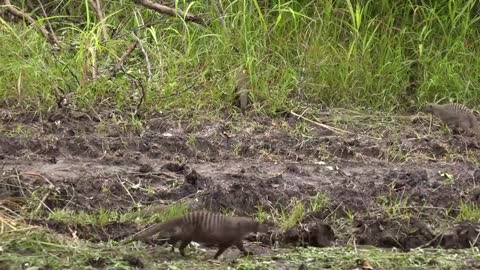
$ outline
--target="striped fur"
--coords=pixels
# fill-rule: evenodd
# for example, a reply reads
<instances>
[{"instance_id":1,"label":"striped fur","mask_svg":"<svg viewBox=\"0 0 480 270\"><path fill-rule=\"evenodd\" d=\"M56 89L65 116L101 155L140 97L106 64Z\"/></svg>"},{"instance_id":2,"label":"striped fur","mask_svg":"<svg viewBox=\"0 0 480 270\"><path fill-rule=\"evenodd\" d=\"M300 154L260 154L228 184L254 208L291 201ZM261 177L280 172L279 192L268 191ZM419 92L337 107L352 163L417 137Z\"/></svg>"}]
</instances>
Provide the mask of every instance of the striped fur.
<instances>
[{"instance_id":1,"label":"striped fur","mask_svg":"<svg viewBox=\"0 0 480 270\"><path fill-rule=\"evenodd\" d=\"M455 103L445 104L442 105L429 103L425 107L424 111L432 114L441 119L452 130L460 128L466 133L474 134L478 138L480 139L480 126L476 117L473 111L464 105Z\"/></svg>"},{"instance_id":2,"label":"striped fur","mask_svg":"<svg viewBox=\"0 0 480 270\"><path fill-rule=\"evenodd\" d=\"M136 240L143 240L155 234L160 232L164 235L169 237L168 243L172 244L172 251L174 251L175 244L179 241L181 242L179 249L182 256L185 256L184 250L191 241L200 242L210 244L217 244L219 248L214 257L216 260L229 246L234 245L246 255L250 253L243 248L243 238L251 232L266 231L266 227L253 219L245 217L229 217L216 213L204 211L194 211L180 217L175 218L159 224L156 224L133 236L127 243Z\"/></svg>"}]
</instances>

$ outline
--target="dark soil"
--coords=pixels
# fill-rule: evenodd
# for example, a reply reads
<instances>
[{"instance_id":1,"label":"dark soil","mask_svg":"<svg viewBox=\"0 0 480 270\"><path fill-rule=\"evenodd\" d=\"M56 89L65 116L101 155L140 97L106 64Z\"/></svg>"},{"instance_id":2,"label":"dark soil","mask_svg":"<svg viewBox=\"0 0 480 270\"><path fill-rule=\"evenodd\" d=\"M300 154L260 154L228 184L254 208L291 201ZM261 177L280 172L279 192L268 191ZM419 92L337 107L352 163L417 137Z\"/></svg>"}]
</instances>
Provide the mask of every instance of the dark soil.
<instances>
[{"instance_id":1,"label":"dark soil","mask_svg":"<svg viewBox=\"0 0 480 270\"><path fill-rule=\"evenodd\" d=\"M109 114L92 117L58 113L47 117L25 114L3 123L0 138L0 159L3 163L0 188L0 201L15 212L25 204L28 198L43 198L44 206L41 211L60 209L95 211L101 208L126 213L136 205L170 204L181 199L192 203L192 208L205 208L215 211L227 209L241 215L253 215L261 207L266 210L288 209L293 198L307 203L318 193L324 193L328 198L328 206L307 215L300 225L281 233L274 222L270 224L271 232L260 241L270 245L278 241L283 244L322 247L345 244L355 239L356 244L409 249L421 246L439 246L447 248L469 248L472 244L477 246L478 224L473 222L454 222L461 201L479 204L479 190L474 188L480 179L480 170L476 161L480 153L473 142L473 138L447 134L434 125L433 134L428 134L428 124L422 120L389 122L388 130L371 120L341 127L350 131L355 135L338 135L333 132L314 127L306 135L292 132L300 121L292 117L277 119L258 118L247 121L207 121L197 126L166 117L153 116L144 122L144 131L129 129L109 120ZM120 240L140 229L135 223L115 222L104 226L75 224L39 218L30 222L70 236L74 230L78 238L94 241ZM88 262L93 267L103 267L110 262L97 259ZM126 258L135 266L141 267L142 263Z\"/></svg>"}]
</instances>

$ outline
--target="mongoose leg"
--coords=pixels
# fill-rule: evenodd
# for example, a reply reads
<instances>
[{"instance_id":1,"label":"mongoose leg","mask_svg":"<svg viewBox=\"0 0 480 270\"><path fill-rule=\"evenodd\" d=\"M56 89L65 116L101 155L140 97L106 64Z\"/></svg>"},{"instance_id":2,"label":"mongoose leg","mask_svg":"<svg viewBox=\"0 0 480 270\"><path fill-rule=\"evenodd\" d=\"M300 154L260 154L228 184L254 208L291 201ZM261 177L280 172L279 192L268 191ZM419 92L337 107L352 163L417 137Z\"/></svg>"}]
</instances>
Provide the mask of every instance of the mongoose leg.
<instances>
[{"instance_id":1,"label":"mongoose leg","mask_svg":"<svg viewBox=\"0 0 480 270\"><path fill-rule=\"evenodd\" d=\"M460 132L458 128L457 124L453 123L447 123L447 126L452 133L453 134L459 134Z\"/></svg>"},{"instance_id":2,"label":"mongoose leg","mask_svg":"<svg viewBox=\"0 0 480 270\"><path fill-rule=\"evenodd\" d=\"M178 240L178 239L173 237L171 238L166 242L171 245L172 245L171 250L171 252L174 252L176 243Z\"/></svg>"},{"instance_id":3,"label":"mongoose leg","mask_svg":"<svg viewBox=\"0 0 480 270\"><path fill-rule=\"evenodd\" d=\"M217 259L228 247L228 245L221 244L220 243L219 248L217 252L214 256L214 259Z\"/></svg>"},{"instance_id":4,"label":"mongoose leg","mask_svg":"<svg viewBox=\"0 0 480 270\"><path fill-rule=\"evenodd\" d=\"M179 248L180 254L183 256L185 256L185 249L191 241L192 240L182 240L180 245Z\"/></svg>"},{"instance_id":5,"label":"mongoose leg","mask_svg":"<svg viewBox=\"0 0 480 270\"><path fill-rule=\"evenodd\" d=\"M253 254L253 253L249 251L245 250L244 245L243 247L243 243L244 242L240 241L235 244L238 249L246 256L254 255Z\"/></svg>"},{"instance_id":6,"label":"mongoose leg","mask_svg":"<svg viewBox=\"0 0 480 270\"><path fill-rule=\"evenodd\" d=\"M463 122L461 122L459 126L460 126L460 127L463 132L462 134L464 135L468 135L469 136L473 135L472 128L472 127L469 122L465 121Z\"/></svg>"}]
</instances>

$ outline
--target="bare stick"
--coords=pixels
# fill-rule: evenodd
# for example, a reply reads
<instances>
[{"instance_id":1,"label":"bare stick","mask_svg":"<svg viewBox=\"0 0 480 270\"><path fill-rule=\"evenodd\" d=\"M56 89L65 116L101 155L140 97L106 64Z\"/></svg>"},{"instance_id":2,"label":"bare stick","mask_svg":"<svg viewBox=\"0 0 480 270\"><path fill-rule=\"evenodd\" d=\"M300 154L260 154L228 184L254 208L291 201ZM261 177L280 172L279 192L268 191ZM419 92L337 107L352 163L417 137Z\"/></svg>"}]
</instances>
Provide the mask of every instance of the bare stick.
<instances>
[{"instance_id":1,"label":"bare stick","mask_svg":"<svg viewBox=\"0 0 480 270\"><path fill-rule=\"evenodd\" d=\"M224 18L224 17L218 6L216 2L218 0L211 0L212 5L214 8L214 10L224 29L227 30L226 24Z\"/></svg>"},{"instance_id":2,"label":"bare stick","mask_svg":"<svg viewBox=\"0 0 480 270\"><path fill-rule=\"evenodd\" d=\"M35 176L39 177L43 179L48 183L49 183L50 187L51 188L55 188L55 186L49 179L44 176L41 175L37 173L31 172L24 172L20 174L25 175Z\"/></svg>"},{"instance_id":3,"label":"bare stick","mask_svg":"<svg viewBox=\"0 0 480 270\"><path fill-rule=\"evenodd\" d=\"M136 205L136 201L135 200L128 189L124 184L121 179L117 174L116 176L118 180L118 181L125 190L131 199L134 205Z\"/></svg>"},{"instance_id":4,"label":"bare stick","mask_svg":"<svg viewBox=\"0 0 480 270\"><path fill-rule=\"evenodd\" d=\"M47 18L48 16L45 10L43 5L40 0L37 0L42 10L43 16L45 17L46 21L46 23L49 29L50 38L54 41L55 44L60 44L60 43L51 25L49 20Z\"/></svg>"},{"instance_id":5,"label":"bare stick","mask_svg":"<svg viewBox=\"0 0 480 270\"><path fill-rule=\"evenodd\" d=\"M151 65L149 59L148 55L140 39L133 33L132 33L136 40L137 40L138 44L139 45L141 50L144 55L146 62L147 71L148 75L148 81L150 81L152 77Z\"/></svg>"},{"instance_id":6,"label":"bare stick","mask_svg":"<svg viewBox=\"0 0 480 270\"><path fill-rule=\"evenodd\" d=\"M11 4L10 0L4 0L5 5L8 11L15 16L26 20L30 24L36 28L44 37L47 41L51 43L51 44L58 45L55 41L50 35L46 28L43 26L38 24L32 17Z\"/></svg>"},{"instance_id":7,"label":"bare stick","mask_svg":"<svg viewBox=\"0 0 480 270\"><path fill-rule=\"evenodd\" d=\"M130 45L120 58L113 70L112 72L112 76L115 77L118 71L123 68L123 65L128 56L130 55L137 46L138 44L138 40L135 41L135 42Z\"/></svg>"},{"instance_id":8,"label":"bare stick","mask_svg":"<svg viewBox=\"0 0 480 270\"><path fill-rule=\"evenodd\" d=\"M92 79L94 80L99 77L98 66L97 61L97 57L96 52L98 51L93 48L91 46L89 52L90 50L92 57Z\"/></svg>"},{"instance_id":9,"label":"bare stick","mask_svg":"<svg viewBox=\"0 0 480 270\"><path fill-rule=\"evenodd\" d=\"M296 112L291 111L290 113L293 115L306 121L314 124L324 128L331 131L338 133L344 133L351 134L355 134L355 133L344 130L326 125L309 119L301 115L294 113Z\"/></svg>"},{"instance_id":10,"label":"bare stick","mask_svg":"<svg viewBox=\"0 0 480 270\"><path fill-rule=\"evenodd\" d=\"M42 205L47 208L50 212L53 212L45 203L46 200L50 194L50 190L49 190L40 201L37 207L34 211L33 214L35 215L40 209Z\"/></svg>"},{"instance_id":11,"label":"bare stick","mask_svg":"<svg viewBox=\"0 0 480 270\"><path fill-rule=\"evenodd\" d=\"M108 32L107 27L105 23L105 16L101 7L100 0L89 0L90 4L94 9L100 22L102 31L103 39L105 42L108 38Z\"/></svg>"},{"instance_id":12,"label":"bare stick","mask_svg":"<svg viewBox=\"0 0 480 270\"><path fill-rule=\"evenodd\" d=\"M177 9L175 9L147 0L133 0L135 3L143 6L147 8L166 15L183 17L186 21L190 21L201 25L206 25L206 23L200 18L189 14L185 14L181 11Z\"/></svg>"}]
</instances>

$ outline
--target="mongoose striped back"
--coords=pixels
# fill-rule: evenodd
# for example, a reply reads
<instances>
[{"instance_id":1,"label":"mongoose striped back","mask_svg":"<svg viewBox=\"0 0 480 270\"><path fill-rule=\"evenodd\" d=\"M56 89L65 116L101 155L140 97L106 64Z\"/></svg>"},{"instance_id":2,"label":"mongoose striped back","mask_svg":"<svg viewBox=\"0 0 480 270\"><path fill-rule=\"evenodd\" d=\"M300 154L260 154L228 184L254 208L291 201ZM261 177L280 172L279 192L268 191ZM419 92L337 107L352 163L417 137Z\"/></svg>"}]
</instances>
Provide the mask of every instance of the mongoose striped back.
<instances>
[{"instance_id":1,"label":"mongoose striped back","mask_svg":"<svg viewBox=\"0 0 480 270\"><path fill-rule=\"evenodd\" d=\"M463 104L453 103L448 103L450 104L445 104L445 107L449 110L454 113L463 114L473 114L473 110L472 110L464 105Z\"/></svg>"},{"instance_id":2,"label":"mongoose striped back","mask_svg":"<svg viewBox=\"0 0 480 270\"><path fill-rule=\"evenodd\" d=\"M432 113L436 115L437 114L439 110L448 111L453 114L473 114L473 112L474 111L462 104L454 103L444 104L442 105L440 104L428 103L425 108L425 112L427 112Z\"/></svg>"}]
</instances>

